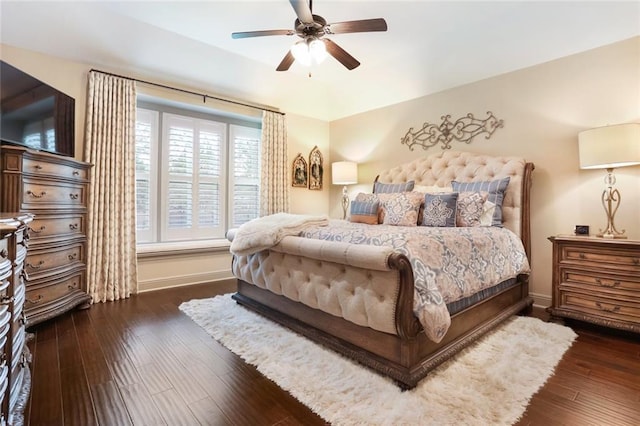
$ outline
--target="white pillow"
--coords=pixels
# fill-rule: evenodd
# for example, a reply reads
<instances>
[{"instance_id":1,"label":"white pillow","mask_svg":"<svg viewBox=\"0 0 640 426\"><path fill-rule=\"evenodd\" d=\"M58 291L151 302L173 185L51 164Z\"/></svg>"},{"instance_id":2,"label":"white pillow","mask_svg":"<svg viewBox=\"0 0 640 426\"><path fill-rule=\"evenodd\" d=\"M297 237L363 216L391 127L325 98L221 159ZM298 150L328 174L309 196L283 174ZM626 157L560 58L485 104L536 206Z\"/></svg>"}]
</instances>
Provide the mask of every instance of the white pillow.
<instances>
[{"instance_id":1,"label":"white pillow","mask_svg":"<svg viewBox=\"0 0 640 426\"><path fill-rule=\"evenodd\" d=\"M494 213L496 208L496 204L488 200L483 204L483 212L480 218L480 226L492 226L492 222Z\"/></svg>"},{"instance_id":2,"label":"white pillow","mask_svg":"<svg viewBox=\"0 0 640 426\"><path fill-rule=\"evenodd\" d=\"M435 194L448 193L452 193L454 189L450 186L445 187L441 187L436 185L427 186L423 185L415 185L413 189L414 192L429 193Z\"/></svg>"}]
</instances>

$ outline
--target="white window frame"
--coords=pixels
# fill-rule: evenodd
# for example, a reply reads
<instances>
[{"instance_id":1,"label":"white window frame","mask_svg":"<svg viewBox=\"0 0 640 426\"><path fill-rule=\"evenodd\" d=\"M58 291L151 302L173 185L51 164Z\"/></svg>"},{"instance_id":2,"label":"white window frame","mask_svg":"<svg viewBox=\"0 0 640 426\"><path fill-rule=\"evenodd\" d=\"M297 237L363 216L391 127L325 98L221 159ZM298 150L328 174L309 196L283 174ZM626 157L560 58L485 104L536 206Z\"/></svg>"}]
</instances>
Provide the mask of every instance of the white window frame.
<instances>
[{"instance_id":1,"label":"white window frame","mask_svg":"<svg viewBox=\"0 0 640 426\"><path fill-rule=\"evenodd\" d=\"M194 131L193 166L191 180L193 184L192 215L191 214L192 227L183 229L178 228L170 229L169 220L168 199L163 199L160 209L162 220L160 231L160 240L169 242L188 240L224 238L226 225L223 214L226 210L226 165L227 161L226 148L227 133L225 124L217 122L179 115L165 112L163 116L163 135L161 144L162 148L162 166L161 175L163 191L168 191L170 179L182 180L181 176L170 176L169 171L169 129L172 123L181 122L187 127L191 127ZM197 173L199 161L199 133L207 128L221 133L221 168L219 178L203 178ZM218 183L220 192L220 204L219 208L221 219L218 227L199 227L198 222L198 206L199 202L197 188L201 182Z\"/></svg>"},{"instance_id":2,"label":"white window frame","mask_svg":"<svg viewBox=\"0 0 640 426\"><path fill-rule=\"evenodd\" d=\"M158 229L157 225L158 221L158 172L157 168L158 160L158 144L153 142L158 142L158 134L160 115L158 111L142 108L138 108L136 121L141 117L145 117L147 121L151 123L151 132L150 157L151 158L149 175L144 177L148 178L149 182L149 198L150 220L150 228L147 230L137 230L137 241L140 243L153 243L158 241ZM139 176L137 169L136 171L136 181Z\"/></svg>"},{"instance_id":3,"label":"white window frame","mask_svg":"<svg viewBox=\"0 0 640 426\"><path fill-rule=\"evenodd\" d=\"M261 138L261 130L258 119L229 116L222 113L220 115L186 108L177 108L172 104L148 100L137 106L138 113L152 114L156 120L152 128L156 142L152 144L153 155L157 160L151 162L154 170L150 172L151 222L151 231L138 231L139 250L151 252L184 246L203 247L216 247L223 242L228 245L225 235L227 230L231 227L232 219L234 178L230 172L234 142L232 132L240 136L247 136ZM181 232L168 230L168 203L164 200L168 193L168 139L164 134L168 131L167 119L171 116L214 124L222 130L221 157L221 168L218 180L219 185L219 210L220 224L204 232L200 229L185 230ZM194 204L193 214L197 216L198 212L197 200L193 200ZM259 189L260 172L259 170L257 182ZM194 156L199 153L195 147ZM197 158L194 158L194 164L198 164Z\"/></svg>"},{"instance_id":4,"label":"white window frame","mask_svg":"<svg viewBox=\"0 0 640 426\"><path fill-rule=\"evenodd\" d=\"M229 181L228 189L229 188L227 216L229 225L231 227L234 215L234 207L231 198L233 195L233 189L236 184L258 184L258 209L259 211L260 195L260 177L261 175L260 162L259 160L257 179L241 178L236 178L233 173L228 173ZM231 124L229 127L229 150L230 150L227 164L230 164L235 157L235 141L236 137L247 138L261 138L261 129L253 128Z\"/></svg>"}]
</instances>

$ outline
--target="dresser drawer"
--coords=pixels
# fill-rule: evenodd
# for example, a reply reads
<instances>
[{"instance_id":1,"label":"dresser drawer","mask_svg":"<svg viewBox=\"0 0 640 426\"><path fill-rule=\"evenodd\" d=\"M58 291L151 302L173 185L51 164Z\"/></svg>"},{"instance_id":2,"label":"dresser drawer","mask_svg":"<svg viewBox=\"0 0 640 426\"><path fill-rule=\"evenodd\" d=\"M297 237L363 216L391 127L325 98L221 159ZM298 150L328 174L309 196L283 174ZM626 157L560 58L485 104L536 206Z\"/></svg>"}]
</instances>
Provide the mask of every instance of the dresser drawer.
<instances>
[{"instance_id":1,"label":"dresser drawer","mask_svg":"<svg viewBox=\"0 0 640 426\"><path fill-rule=\"evenodd\" d=\"M34 248L30 249L24 267L25 271L28 275L30 281L36 280L41 277L48 276L62 272L71 268L76 264L85 262L84 242L77 242L75 243L67 244L42 248Z\"/></svg>"},{"instance_id":2,"label":"dresser drawer","mask_svg":"<svg viewBox=\"0 0 640 426\"><path fill-rule=\"evenodd\" d=\"M86 185L51 181L42 181L25 178L23 186L22 203L21 209L26 210L72 208L84 208L86 204Z\"/></svg>"},{"instance_id":3,"label":"dresser drawer","mask_svg":"<svg viewBox=\"0 0 640 426\"><path fill-rule=\"evenodd\" d=\"M29 234L31 246L42 241L60 241L61 239L72 238L85 235L86 229L86 222L84 214L60 214L54 215L40 214L34 218L29 228Z\"/></svg>"},{"instance_id":4,"label":"dresser drawer","mask_svg":"<svg viewBox=\"0 0 640 426\"><path fill-rule=\"evenodd\" d=\"M83 181L88 179L88 171L86 168L73 165L60 164L47 161L43 158L33 159L35 158L24 158L23 159L23 173L26 173L34 175L51 176L58 178L63 178Z\"/></svg>"},{"instance_id":5,"label":"dresser drawer","mask_svg":"<svg viewBox=\"0 0 640 426\"><path fill-rule=\"evenodd\" d=\"M570 291L561 291L560 309L576 310L583 313L620 321L637 323L640 322L640 306L636 303L611 299L604 297L593 296Z\"/></svg>"},{"instance_id":6,"label":"dresser drawer","mask_svg":"<svg viewBox=\"0 0 640 426\"><path fill-rule=\"evenodd\" d=\"M640 274L640 249L622 249L603 247L589 247L577 245L562 245L560 263L569 263L581 265L597 265L598 267L620 269L627 271L631 268L635 269Z\"/></svg>"},{"instance_id":7,"label":"dresser drawer","mask_svg":"<svg viewBox=\"0 0 640 426\"><path fill-rule=\"evenodd\" d=\"M47 281L42 283L38 283L33 289L31 285L27 288L26 297L25 308L27 312L27 316L29 316L29 310L35 309L63 298L84 288L85 270L80 270L72 274Z\"/></svg>"}]
</instances>

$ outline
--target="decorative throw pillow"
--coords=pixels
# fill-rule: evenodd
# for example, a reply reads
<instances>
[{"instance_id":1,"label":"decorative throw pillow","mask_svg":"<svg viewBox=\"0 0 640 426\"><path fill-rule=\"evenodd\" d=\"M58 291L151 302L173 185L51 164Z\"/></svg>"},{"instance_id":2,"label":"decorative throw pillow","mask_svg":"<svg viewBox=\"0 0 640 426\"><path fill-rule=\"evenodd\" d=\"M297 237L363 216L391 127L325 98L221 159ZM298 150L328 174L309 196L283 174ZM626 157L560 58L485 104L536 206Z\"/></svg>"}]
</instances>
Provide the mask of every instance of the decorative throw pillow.
<instances>
[{"instance_id":1,"label":"decorative throw pillow","mask_svg":"<svg viewBox=\"0 0 640 426\"><path fill-rule=\"evenodd\" d=\"M458 196L457 205L456 226L461 227L473 227L480 226L480 218L483 212L483 205L487 199L488 193L484 192L461 192Z\"/></svg>"},{"instance_id":2,"label":"decorative throw pillow","mask_svg":"<svg viewBox=\"0 0 640 426\"><path fill-rule=\"evenodd\" d=\"M510 180L510 177L506 177L501 179L491 181L469 182L462 182L452 181L452 186L455 192L488 192L488 200L495 204L496 207L492 219L491 226L495 226L502 227L502 205L504 200L505 192Z\"/></svg>"},{"instance_id":3,"label":"decorative throw pillow","mask_svg":"<svg viewBox=\"0 0 640 426\"><path fill-rule=\"evenodd\" d=\"M364 223L368 224L377 225L378 223L378 217L379 201L359 201L355 200L351 202L350 211L350 221L356 223Z\"/></svg>"},{"instance_id":4,"label":"decorative throw pillow","mask_svg":"<svg viewBox=\"0 0 640 426\"><path fill-rule=\"evenodd\" d=\"M384 217L383 218L383 224L399 226L417 226L419 208L423 201L423 194L415 192L404 192L402 193L394 194L387 200L383 202Z\"/></svg>"},{"instance_id":5,"label":"decorative throw pillow","mask_svg":"<svg viewBox=\"0 0 640 426\"><path fill-rule=\"evenodd\" d=\"M391 193L408 192L413 190L415 183L416 182L412 180L407 182L394 184L390 183L386 183L376 182L374 184L374 193L378 194L383 193Z\"/></svg>"},{"instance_id":6,"label":"decorative throw pillow","mask_svg":"<svg viewBox=\"0 0 640 426\"><path fill-rule=\"evenodd\" d=\"M383 203L378 194L374 194L366 193L360 193L355 197L355 201L362 202L370 202L368 203L378 202L378 224L382 223L384 216L384 212L382 207Z\"/></svg>"},{"instance_id":7,"label":"decorative throw pillow","mask_svg":"<svg viewBox=\"0 0 640 426\"><path fill-rule=\"evenodd\" d=\"M424 209L422 219L422 226L441 227L456 227L456 218L458 193L453 192L451 193L446 193L436 194L426 193L425 196Z\"/></svg>"}]
</instances>

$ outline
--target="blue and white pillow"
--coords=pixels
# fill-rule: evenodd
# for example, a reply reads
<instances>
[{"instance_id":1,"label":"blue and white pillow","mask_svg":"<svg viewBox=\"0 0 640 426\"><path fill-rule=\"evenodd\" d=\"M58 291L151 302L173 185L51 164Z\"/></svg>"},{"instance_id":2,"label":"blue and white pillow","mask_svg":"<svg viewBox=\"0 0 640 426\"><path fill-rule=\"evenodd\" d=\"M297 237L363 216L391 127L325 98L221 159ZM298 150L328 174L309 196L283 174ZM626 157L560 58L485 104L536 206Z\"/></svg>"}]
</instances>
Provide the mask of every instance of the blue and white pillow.
<instances>
[{"instance_id":1,"label":"blue and white pillow","mask_svg":"<svg viewBox=\"0 0 640 426\"><path fill-rule=\"evenodd\" d=\"M488 194L487 200L495 204L495 210L492 219L491 226L502 227L502 207L506 189L510 181L510 177L506 177L501 179L490 181L468 182L462 182L452 181L451 183L454 191L459 192L487 192Z\"/></svg>"},{"instance_id":2,"label":"blue and white pillow","mask_svg":"<svg viewBox=\"0 0 640 426\"><path fill-rule=\"evenodd\" d=\"M394 184L390 183L386 183L376 182L374 184L374 193L392 193L409 192L413 190L415 183L416 182L412 180L407 182Z\"/></svg>"},{"instance_id":3,"label":"blue and white pillow","mask_svg":"<svg viewBox=\"0 0 640 426\"><path fill-rule=\"evenodd\" d=\"M350 212L350 221L356 223L364 223L368 224L377 225L378 223L378 217L379 201L351 201Z\"/></svg>"},{"instance_id":4,"label":"blue and white pillow","mask_svg":"<svg viewBox=\"0 0 640 426\"><path fill-rule=\"evenodd\" d=\"M444 193L436 194L426 193L425 196L424 207L422 219L422 226L441 227L456 227L456 220L458 193L456 192L451 193Z\"/></svg>"}]
</instances>

